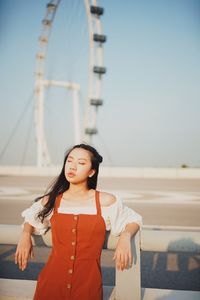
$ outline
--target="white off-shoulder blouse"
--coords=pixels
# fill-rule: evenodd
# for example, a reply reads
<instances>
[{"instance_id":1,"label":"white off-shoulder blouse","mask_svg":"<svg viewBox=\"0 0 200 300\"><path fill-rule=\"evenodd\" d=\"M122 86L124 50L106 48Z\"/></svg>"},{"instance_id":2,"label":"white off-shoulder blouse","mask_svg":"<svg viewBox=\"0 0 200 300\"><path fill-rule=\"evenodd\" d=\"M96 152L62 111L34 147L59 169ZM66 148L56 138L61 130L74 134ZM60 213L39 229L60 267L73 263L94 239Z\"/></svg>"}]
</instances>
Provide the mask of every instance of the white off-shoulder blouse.
<instances>
[{"instance_id":1,"label":"white off-shoulder blouse","mask_svg":"<svg viewBox=\"0 0 200 300\"><path fill-rule=\"evenodd\" d=\"M123 231L128 223L136 222L140 227L142 224L142 219L141 215L135 212L135 211L124 204L119 196L116 196L116 201L109 206L101 206L101 213L106 225L106 230L110 230L112 235L117 236ZM43 223L37 218L37 214L44 208L41 202L43 200L41 199L34 203L28 208L22 211L21 216L24 217L24 221L21 225L23 229L24 223L28 223L34 227L33 234L37 235L41 235L45 233L46 229L50 226L50 219L53 213L53 211L45 218ZM75 214L96 214L96 206L75 206L71 207L71 206L66 207L66 202L61 200L60 205L58 209L58 213Z\"/></svg>"}]
</instances>

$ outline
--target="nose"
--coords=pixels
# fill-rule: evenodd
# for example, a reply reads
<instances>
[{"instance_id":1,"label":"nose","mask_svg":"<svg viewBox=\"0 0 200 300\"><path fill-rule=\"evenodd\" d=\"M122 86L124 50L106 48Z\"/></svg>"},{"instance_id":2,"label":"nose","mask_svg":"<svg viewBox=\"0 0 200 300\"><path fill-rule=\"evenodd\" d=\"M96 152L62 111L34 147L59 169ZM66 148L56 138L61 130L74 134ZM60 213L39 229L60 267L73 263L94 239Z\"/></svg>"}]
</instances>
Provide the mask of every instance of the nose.
<instances>
[{"instance_id":1,"label":"nose","mask_svg":"<svg viewBox=\"0 0 200 300\"><path fill-rule=\"evenodd\" d=\"M75 165L74 163L70 165L70 170L76 170L76 163Z\"/></svg>"}]
</instances>

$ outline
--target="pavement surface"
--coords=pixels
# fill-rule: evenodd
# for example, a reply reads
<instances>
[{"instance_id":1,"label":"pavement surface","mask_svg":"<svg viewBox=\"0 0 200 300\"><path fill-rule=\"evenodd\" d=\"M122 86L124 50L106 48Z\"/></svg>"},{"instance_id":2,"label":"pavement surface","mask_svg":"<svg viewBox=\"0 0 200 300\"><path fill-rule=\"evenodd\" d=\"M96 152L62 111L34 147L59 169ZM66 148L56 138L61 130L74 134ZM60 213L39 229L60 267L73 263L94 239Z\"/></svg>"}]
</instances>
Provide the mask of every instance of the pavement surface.
<instances>
[{"instance_id":1,"label":"pavement surface","mask_svg":"<svg viewBox=\"0 0 200 300\"><path fill-rule=\"evenodd\" d=\"M196 226L200 226L200 180L188 179L181 179L177 180L173 179L157 179L103 178L99 179L98 189L111 192L121 197L122 197L124 203L142 215L144 225L155 225ZM20 214L22 210L28 207L36 197L43 194L48 186L52 183L53 177L10 176L0 176L0 222L4 224L20 224L23 220ZM4 214L8 209L9 207L9 214Z\"/></svg>"},{"instance_id":2,"label":"pavement surface","mask_svg":"<svg viewBox=\"0 0 200 300\"><path fill-rule=\"evenodd\" d=\"M196 227L200 227L200 180L188 179L159 179L99 178L98 189L111 192L121 197L124 203L142 215L144 225L162 225ZM189 253L167 252L146 252L142 251L141 255L142 287L151 288L158 288L200 291L200 255ZM44 193L48 185L52 182L53 178L49 177L19 176L0 176L0 224L20 224L24 221L21 215L21 211L29 206L36 197ZM14 263L14 254L16 249L16 245L0 245L0 278L4 278L27 279L36 280L39 273L47 260L50 249L46 247L34 247L35 258L29 261L29 265L25 271L21 272ZM114 280L115 268L112 258L114 252L110 250L103 250L101 260L103 280L103 284L107 286L115 284Z\"/></svg>"}]
</instances>

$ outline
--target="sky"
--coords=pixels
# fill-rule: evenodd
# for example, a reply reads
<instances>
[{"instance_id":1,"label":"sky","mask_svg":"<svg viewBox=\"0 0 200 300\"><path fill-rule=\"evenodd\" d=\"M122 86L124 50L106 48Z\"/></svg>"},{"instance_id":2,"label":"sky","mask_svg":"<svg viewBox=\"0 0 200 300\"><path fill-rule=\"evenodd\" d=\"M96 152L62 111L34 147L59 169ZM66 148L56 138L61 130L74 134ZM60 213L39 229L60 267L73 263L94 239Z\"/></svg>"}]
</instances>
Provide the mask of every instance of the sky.
<instances>
[{"instance_id":1,"label":"sky","mask_svg":"<svg viewBox=\"0 0 200 300\"><path fill-rule=\"evenodd\" d=\"M179 167L184 164L190 167L200 167L200 24L200 0L126 0L122 1L110 0L98 0L98 5L104 7L104 14L101 18L103 30L107 37L107 41L104 46L104 63L108 72L104 75L102 93L104 104L99 110L97 118L98 133L91 142L103 157L103 165L108 166L145 167ZM34 120L34 98L33 94L35 81L36 54L39 48L38 41L42 28L41 22L45 15L47 0L0 0L0 99L1 103L0 118L0 165L36 165L36 146ZM87 22L83 0L62 0L54 21L48 48L45 71L45 78L78 82L81 86L81 96L80 103L82 116L87 92L88 60L88 37ZM71 95L69 91L52 89L45 92L45 129L49 150L53 164L62 163L65 151L74 144L74 138Z\"/></svg>"}]
</instances>

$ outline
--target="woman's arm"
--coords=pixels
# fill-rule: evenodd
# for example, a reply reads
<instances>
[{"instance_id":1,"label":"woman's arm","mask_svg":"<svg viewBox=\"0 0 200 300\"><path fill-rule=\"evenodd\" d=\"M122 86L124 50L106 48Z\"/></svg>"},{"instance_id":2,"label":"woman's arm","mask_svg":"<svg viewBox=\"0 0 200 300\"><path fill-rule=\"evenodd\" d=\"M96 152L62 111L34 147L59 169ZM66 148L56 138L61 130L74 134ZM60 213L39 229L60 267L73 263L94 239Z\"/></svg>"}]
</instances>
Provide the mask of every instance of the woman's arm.
<instances>
[{"instance_id":1,"label":"woman's arm","mask_svg":"<svg viewBox=\"0 0 200 300\"><path fill-rule=\"evenodd\" d=\"M133 222L128 224L127 224L124 230L120 235L116 248L113 258L114 261L115 259L117 269L122 271L126 268L128 268L128 264L130 267L132 264L131 244L131 239L138 231L140 227L137 223Z\"/></svg>"},{"instance_id":2,"label":"woman's arm","mask_svg":"<svg viewBox=\"0 0 200 300\"><path fill-rule=\"evenodd\" d=\"M122 236L122 234L126 235L125 234L129 235L130 238L136 234L140 227L137 223L133 222L128 224L127 224L124 230L121 234Z\"/></svg>"},{"instance_id":3,"label":"woman's arm","mask_svg":"<svg viewBox=\"0 0 200 300\"><path fill-rule=\"evenodd\" d=\"M19 267L22 271L26 268L27 264L29 258L33 258L34 257L32 241L31 236L33 234L41 235L45 232L47 228L49 223L49 219L45 217L44 223L37 219L36 217L40 211L41 211L48 200L48 196L44 196L40 201L34 202L34 204L28 208L24 210L21 214L21 216L25 218L25 219L22 225L23 229L22 234L18 243L15 255L15 264L19 263Z\"/></svg>"},{"instance_id":4,"label":"woman's arm","mask_svg":"<svg viewBox=\"0 0 200 300\"><path fill-rule=\"evenodd\" d=\"M116 262L117 269L123 270L128 267L128 262L131 267L132 262L131 245L131 240L132 236L136 234L140 227L142 223L142 217L137 213L133 210L127 206L123 204L122 200L118 196L118 198L112 194L104 192L101 192L101 206L107 206L109 219L111 226L111 233L116 236L120 235L116 248L113 258Z\"/></svg>"},{"instance_id":5,"label":"woman's arm","mask_svg":"<svg viewBox=\"0 0 200 300\"><path fill-rule=\"evenodd\" d=\"M33 248L31 237L32 234L34 230L34 227L28 223L25 223L24 226L21 236L16 249L15 256L15 264L17 264L18 262L19 267L22 271L27 267L27 263L29 258L33 258L34 257Z\"/></svg>"}]
</instances>

